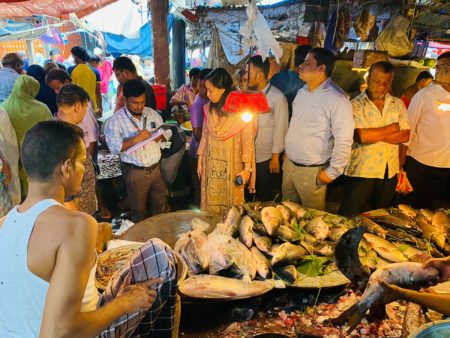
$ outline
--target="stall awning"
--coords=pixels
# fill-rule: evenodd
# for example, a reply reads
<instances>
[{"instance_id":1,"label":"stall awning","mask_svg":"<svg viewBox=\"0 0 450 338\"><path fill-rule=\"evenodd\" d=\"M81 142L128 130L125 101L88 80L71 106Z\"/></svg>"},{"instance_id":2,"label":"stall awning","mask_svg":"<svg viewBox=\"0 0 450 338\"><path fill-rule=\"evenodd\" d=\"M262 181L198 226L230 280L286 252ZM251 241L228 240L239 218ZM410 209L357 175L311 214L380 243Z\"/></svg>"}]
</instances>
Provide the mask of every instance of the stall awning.
<instances>
[{"instance_id":1,"label":"stall awning","mask_svg":"<svg viewBox=\"0 0 450 338\"><path fill-rule=\"evenodd\" d=\"M97 10L110 4L118 0L34 0L22 1L0 0L0 4L1 8L0 13L0 17L5 18L30 17L34 15L44 15L62 19L69 19L69 14L74 13L79 17L83 17L92 13Z\"/></svg>"}]
</instances>

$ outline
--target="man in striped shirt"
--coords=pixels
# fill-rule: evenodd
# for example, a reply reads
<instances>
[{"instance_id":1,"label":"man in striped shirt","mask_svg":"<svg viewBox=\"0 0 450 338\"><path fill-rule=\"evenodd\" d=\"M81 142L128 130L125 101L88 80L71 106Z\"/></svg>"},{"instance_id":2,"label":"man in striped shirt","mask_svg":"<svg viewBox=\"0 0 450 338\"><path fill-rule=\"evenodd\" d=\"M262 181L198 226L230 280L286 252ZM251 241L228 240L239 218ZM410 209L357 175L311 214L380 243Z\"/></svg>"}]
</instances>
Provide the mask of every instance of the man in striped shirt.
<instances>
[{"instance_id":1,"label":"man in striped shirt","mask_svg":"<svg viewBox=\"0 0 450 338\"><path fill-rule=\"evenodd\" d=\"M145 87L140 80L131 80L126 82L123 87L125 106L115 113L108 121L105 128L105 134L108 147L112 154L120 154L123 168L123 176L127 190L128 201L131 211L131 217L134 222L142 220L147 214L147 202L150 197L152 215L164 212L166 208L166 192L167 188L160 171L161 147L161 140L168 140L171 136L171 130L166 130L164 134L154 140L136 148L135 146L151 137L164 122L156 111L145 106L146 96ZM135 150L131 152L133 146Z\"/></svg>"}]
</instances>

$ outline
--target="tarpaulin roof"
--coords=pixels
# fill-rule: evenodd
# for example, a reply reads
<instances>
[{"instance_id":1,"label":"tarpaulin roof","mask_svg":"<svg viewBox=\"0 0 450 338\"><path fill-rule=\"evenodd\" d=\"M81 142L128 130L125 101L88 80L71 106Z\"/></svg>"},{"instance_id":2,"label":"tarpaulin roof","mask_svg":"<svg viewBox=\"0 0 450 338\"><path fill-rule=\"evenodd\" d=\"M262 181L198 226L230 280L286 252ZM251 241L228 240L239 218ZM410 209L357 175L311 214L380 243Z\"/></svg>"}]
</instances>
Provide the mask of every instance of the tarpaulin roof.
<instances>
[{"instance_id":1,"label":"tarpaulin roof","mask_svg":"<svg viewBox=\"0 0 450 338\"><path fill-rule=\"evenodd\" d=\"M79 17L83 17L95 11L116 1L117 0L34 0L22 1L0 0L0 4L1 8L0 13L0 17L6 18L21 17L29 17L35 15L44 15L62 19L69 19L69 14L74 13Z\"/></svg>"}]
</instances>

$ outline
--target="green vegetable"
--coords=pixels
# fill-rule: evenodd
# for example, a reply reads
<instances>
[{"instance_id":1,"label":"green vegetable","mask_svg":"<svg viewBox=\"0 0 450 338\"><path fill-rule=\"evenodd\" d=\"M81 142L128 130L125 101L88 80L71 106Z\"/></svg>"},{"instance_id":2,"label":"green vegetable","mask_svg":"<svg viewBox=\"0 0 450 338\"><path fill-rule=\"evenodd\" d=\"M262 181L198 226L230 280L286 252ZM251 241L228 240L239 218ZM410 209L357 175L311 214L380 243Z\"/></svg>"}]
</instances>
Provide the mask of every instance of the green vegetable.
<instances>
[{"instance_id":1,"label":"green vegetable","mask_svg":"<svg viewBox=\"0 0 450 338\"><path fill-rule=\"evenodd\" d=\"M404 244L401 244L397 246L400 251L403 252L407 250L408 250L409 246L408 248L408 245Z\"/></svg>"},{"instance_id":2,"label":"green vegetable","mask_svg":"<svg viewBox=\"0 0 450 338\"><path fill-rule=\"evenodd\" d=\"M305 230L304 230L302 225L295 223L293 223L292 226L297 235L299 240L303 240L305 236Z\"/></svg>"},{"instance_id":3,"label":"green vegetable","mask_svg":"<svg viewBox=\"0 0 450 338\"><path fill-rule=\"evenodd\" d=\"M432 68L435 67L436 63L436 60L434 59L428 58L424 60L424 66Z\"/></svg>"},{"instance_id":4,"label":"green vegetable","mask_svg":"<svg viewBox=\"0 0 450 338\"><path fill-rule=\"evenodd\" d=\"M304 256L302 261L297 267L297 271L311 277L315 277L324 275L325 273L326 263L328 262L328 258L326 257L321 257L314 255L306 255L308 256Z\"/></svg>"}]
</instances>

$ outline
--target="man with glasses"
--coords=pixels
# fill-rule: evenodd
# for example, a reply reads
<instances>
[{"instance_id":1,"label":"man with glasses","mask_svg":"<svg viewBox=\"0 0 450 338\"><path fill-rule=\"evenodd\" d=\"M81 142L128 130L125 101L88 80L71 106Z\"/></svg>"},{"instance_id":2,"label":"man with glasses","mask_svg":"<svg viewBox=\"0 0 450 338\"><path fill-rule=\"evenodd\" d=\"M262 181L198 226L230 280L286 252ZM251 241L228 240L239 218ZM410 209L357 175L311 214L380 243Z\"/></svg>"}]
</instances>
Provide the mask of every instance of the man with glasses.
<instances>
[{"instance_id":1,"label":"man with glasses","mask_svg":"<svg viewBox=\"0 0 450 338\"><path fill-rule=\"evenodd\" d=\"M21 57L16 53L9 53L4 55L1 61L3 68L0 68L0 103L6 100L9 96L19 75L24 74L23 69L24 63Z\"/></svg>"},{"instance_id":2,"label":"man with glasses","mask_svg":"<svg viewBox=\"0 0 450 338\"><path fill-rule=\"evenodd\" d=\"M141 143L150 138L164 122L157 111L145 106L146 102L146 89L141 80L135 79L124 82L123 91L125 106L115 113L106 123L105 132L106 142L111 153L121 157L123 172L123 176L126 186L128 203L131 210L131 217L133 222L137 222L147 217L147 201L151 202L151 215L159 214L166 211L166 203L167 187L160 170L161 150L162 146L160 140L169 140L172 135L170 130L166 130L163 135L158 136L149 143ZM127 151L140 143L142 145L131 151Z\"/></svg>"},{"instance_id":3,"label":"man with glasses","mask_svg":"<svg viewBox=\"0 0 450 338\"><path fill-rule=\"evenodd\" d=\"M344 200L341 206L340 213L347 216L353 216L369 210L388 207L392 205L399 169L399 144L409 141L409 127L407 113L404 103L399 99L389 94L394 76L394 68L392 64L383 60L372 65L369 71L368 84L367 90L355 98L352 102L355 125L354 141L350 161L345 169L345 187Z\"/></svg>"},{"instance_id":4,"label":"man with glasses","mask_svg":"<svg viewBox=\"0 0 450 338\"><path fill-rule=\"evenodd\" d=\"M408 145L406 162L404 167L414 191L406 196L404 202L408 203L415 208L437 208L447 206L450 200L450 79L450 51L440 55L437 60L435 81L430 85L417 93L412 99L408 111L408 115L411 128L411 137Z\"/></svg>"}]
</instances>

